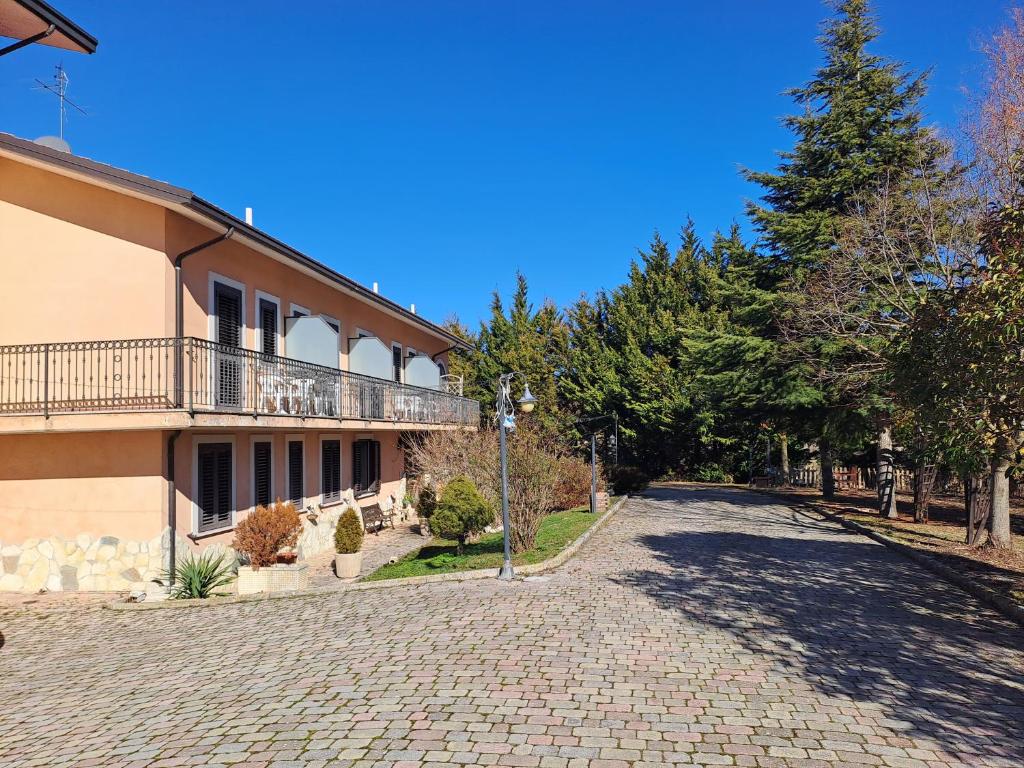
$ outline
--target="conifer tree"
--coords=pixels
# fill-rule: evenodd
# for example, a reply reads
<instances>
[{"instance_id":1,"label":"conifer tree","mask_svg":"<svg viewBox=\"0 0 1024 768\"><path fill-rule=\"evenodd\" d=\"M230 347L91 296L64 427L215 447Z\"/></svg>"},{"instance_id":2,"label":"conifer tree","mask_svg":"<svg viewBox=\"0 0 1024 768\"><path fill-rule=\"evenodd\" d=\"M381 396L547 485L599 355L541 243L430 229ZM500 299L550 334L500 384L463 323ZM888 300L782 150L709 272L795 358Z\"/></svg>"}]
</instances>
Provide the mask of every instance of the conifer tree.
<instances>
[{"instance_id":1,"label":"conifer tree","mask_svg":"<svg viewBox=\"0 0 1024 768\"><path fill-rule=\"evenodd\" d=\"M775 172L746 171L746 177L767 189L760 204L750 204L748 212L766 243L774 288L781 296L781 313L799 312L799 301L807 276L826 263L838 248L838 233L855 202L894 173L899 174L919 162L921 145L931 139L922 127L918 104L925 90L924 76L910 77L896 64L866 50L879 32L866 0L837 0L834 17L827 22L821 40L825 62L810 82L789 92L803 111L783 121L796 137L794 149L780 154L781 160ZM823 442L827 444L827 406L816 415ZM842 405L835 393L826 389L820 398L824 406ZM831 467L822 465L825 488L831 487ZM883 441L890 432L884 420L879 423ZM830 353L826 345L811 351L820 356Z\"/></svg>"}]
</instances>

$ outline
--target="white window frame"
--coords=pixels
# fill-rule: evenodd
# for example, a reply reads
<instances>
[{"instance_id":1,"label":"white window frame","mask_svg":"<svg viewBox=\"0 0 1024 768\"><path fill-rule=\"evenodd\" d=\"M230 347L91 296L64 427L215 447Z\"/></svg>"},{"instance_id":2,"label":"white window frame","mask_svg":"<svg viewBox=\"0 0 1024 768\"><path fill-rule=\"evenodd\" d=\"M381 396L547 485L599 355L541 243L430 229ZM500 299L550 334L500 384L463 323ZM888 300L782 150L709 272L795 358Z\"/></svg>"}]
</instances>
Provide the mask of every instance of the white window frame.
<instances>
[{"instance_id":1,"label":"white window frame","mask_svg":"<svg viewBox=\"0 0 1024 768\"><path fill-rule=\"evenodd\" d=\"M344 336L343 331L343 326L340 320L332 316L322 313L319 316L324 320L338 326L338 353L337 368L341 370L342 340Z\"/></svg>"},{"instance_id":2,"label":"white window frame","mask_svg":"<svg viewBox=\"0 0 1024 768\"><path fill-rule=\"evenodd\" d=\"M241 323L240 334L241 348L246 348L245 344L247 335L247 293L246 284L212 271L208 275L207 313L208 317L208 340L216 343L216 324L214 287L216 282L239 290L241 294Z\"/></svg>"},{"instance_id":3,"label":"white window frame","mask_svg":"<svg viewBox=\"0 0 1024 768\"><path fill-rule=\"evenodd\" d=\"M305 482L306 462L306 442L304 434L289 434L285 435L284 456L285 474L282 498L289 496L284 501L290 501L290 481L291 477L290 468L289 444L292 442L299 442L303 443L302 462L303 497L300 501L301 507L299 511L306 506L307 494L307 483Z\"/></svg>"},{"instance_id":4,"label":"white window frame","mask_svg":"<svg viewBox=\"0 0 1024 768\"><path fill-rule=\"evenodd\" d=\"M254 297L255 308L254 325L254 339L255 351L262 353L263 341L262 317L260 310L261 301L266 301L275 305L277 312L277 341L276 345L277 355L281 357L284 347L284 319L281 312L281 302L278 297L259 290L255 290Z\"/></svg>"},{"instance_id":5,"label":"white window frame","mask_svg":"<svg viewBox=\"0 0 1024 768\"><path fill-rule=\"evenodd\" d=\"M392 341L391 345L392 355L393 356L394 349L397 348L400 350L399 361L400 359L399 374L400 377L397 381L397 383L405 383L405 359L404 357L405 351L402 344L396 341ZM392 369L393 367L393 361L392 363Z\"/></svg>"},{"instance_id":6,"label":"white window frame","mask_svg":"<svg viewBox=\"0 0 1024 768\"><path fill-rule=\"evenodd\" d=\"M205 538L233 530L238 521L237 469L238 461L235 435L227 434L194 435L192 442L192 481L190 494L192 498L191 505L191 535L195 538ZM232 449L231 475L232 487L232 505L230 526L199 532L199 517L200 511L197 499L198 495L198 446L203 443L226 443L231 443Z\"/></svg>"},{"instance_id":7,"label":"white window frame","mask_svg":"<svg viewBox=\"0 0 1024 768\"><path fill-rule=\"evenodd\" d=\"M250 500L249 511L254 510L256 506L255 449L256 442L270 442L271 483L270 494L272 504L277 495L273 492L279 484L274 481L277 480L277 473L275 470L275 448L273 435L269 434L260 434L250 436Z\"/></svg>"},{"instance_id":8,"label":"white window frame","mask_svg":"<svg viewBox=\"0 0 1024 768\"><path fill-rule=\"evenodd\" d=\"M306 307L292 302L289 306L289 316L294 318L297 310L303 316L312 316L311 311Z\"/></svg>"},{"instance_id":9,"label":"white window frame","mask_svg":"<svg viewBox=\"0 0 1024 768\"><path fill-rule=\"evenodd\" d=\"M320 501L320 505L324 506L328 504L325 500L323 484L323 445L325 441L331 440L335 440L339 442L339 495L344 491L343 473L344 463L343 458L344 454L341 436L341 432L337 434L323 434L319 436L319 463L318 463L320 483L319 493ZM341 503L340 497L338 501L329 502L330 505Z\"/></svg>"}]
</instances>

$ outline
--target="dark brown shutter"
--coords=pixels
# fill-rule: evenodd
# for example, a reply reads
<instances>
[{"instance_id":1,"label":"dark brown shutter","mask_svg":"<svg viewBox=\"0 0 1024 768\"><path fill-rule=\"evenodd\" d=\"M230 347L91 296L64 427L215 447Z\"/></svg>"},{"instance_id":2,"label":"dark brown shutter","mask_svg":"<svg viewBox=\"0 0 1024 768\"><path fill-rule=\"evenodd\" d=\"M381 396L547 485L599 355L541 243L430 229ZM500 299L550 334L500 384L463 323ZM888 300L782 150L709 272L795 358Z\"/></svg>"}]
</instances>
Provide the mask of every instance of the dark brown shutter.
<instances>
[{"instance_id":1,"label":"dark brown shutter","mask_svg":"<svg viewBox=\"0 0 1024 768\"><path fill-rule=\"evenodd\" d=\"M304 501L303 478L303 443L299 441L288 441L288 465L289 477L288 488L289 500L300 505Z\"/></svg>"},{"instance_id":2,"label":"dark brown shutter","mask_svg":"<svg viewBox=\"0 0 1024 768\"><path fill-rule=\"evenodd\" d=\"M207 531L229 526L234 506L232 487L233 473L232 447L231 443L200 443L197 448L197 465L199 520L199 532Z\"/></svg>"},{"instance_id":3,"label":"dark brown shutter","mask_svg":"<svg viewBox=\"0 0 1024 768\"><path fill-rule=\"evenodd\" d=\"M272 451L270 442L261 441L254 444L253 468L255 497L254 501L256 505L268 506L272 500L272 463L271 459Z\"/></svg>"},{"instance_id":4,"label":"dark brown shutter","mask_svg":"<svg viewBox=\"0 0 1024 768\"><path fill-rule=\"evenodd\" d=\"M371 477L371 485L375 491L379 490L381 477L380 466L380 441L372 441L371 443L373 455L373 469Z\"/></svg>"},{"instance_id":5,"label":"dark brown shutter","mask_svg":"<svg viewBox=\"0 0 1024 768\"><path fill-rule=\"evenodd\" d=\"M322 451L321 455L322 463L322 490L324 502L334 502L340 500L341 490L341 449L339 440L324 440L322 444Z\"/></svg>"},{"instance_id":6,"label":"dark brown shutter","mask_svg":"<svg viewBox=\"0 0 1024 768\"><path fill-rule=\"evenodd\" d=\"M398 346L392 346L393 364L393 377L395 382L401 382L402 376L402 348Z\"/></svg>"},{"instance_id":7,"label":"dark brown shutter","mask_svg":"<svg viewBox=\"0 0 1024 768\"><path fill-rule=\"evenodd\" d=\"M277 306L272 302L261 298L260 305L261 350L264 354L271 355L277 355L277 335L278 315Z\"/></svg>"},{"instance_id":8,"label":"dark brown shutter","mask_svg":"<svg viewBox=\"0 0 1024 768\"><path fill-rule=\"evenodd\" d=\"M241 347L241 327L242 323L241 312L242 296L238 289L219 283L215 283L215 291L214 312L216 319L216 339L218 343L233 347Z\"/></svg>"},{"instance_id":9,"label":"dark brown shutter","mask_svg":"<svg viewBox=\"0 0 1024 768\"><path fill-rule=\"evenodd\" d=\"M353 443L353 490L358 493L365 489L363 475L365 464L364 452L365 450L365 441L360 440Z\"/></svg>"}]
</instances>

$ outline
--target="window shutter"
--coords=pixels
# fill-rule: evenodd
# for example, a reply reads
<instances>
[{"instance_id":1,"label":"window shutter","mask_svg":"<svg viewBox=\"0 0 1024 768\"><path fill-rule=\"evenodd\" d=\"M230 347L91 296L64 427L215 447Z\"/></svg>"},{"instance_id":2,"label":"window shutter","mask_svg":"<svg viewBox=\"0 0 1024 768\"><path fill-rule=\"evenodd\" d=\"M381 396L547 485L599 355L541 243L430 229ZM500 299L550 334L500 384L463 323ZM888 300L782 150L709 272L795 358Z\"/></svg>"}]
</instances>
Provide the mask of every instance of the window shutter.
<instances>
[{"instance_id":1,"label":"window shutter","mask_svg":"<svg viewBox=\"0 0 1024 768\"><path fill-rule=\"evenodd\" d=\"M340 463L341 457L340 440L327 440L322 442L322 491L324 502L334 502L340 500L341 490L341 467Z\"/></svg>"},{"instance_id":2,"label":"window shutter","mask_svg":"<svg viewBox=\"0 0 1024 768\"><path fill-rule=\"evenodd\" d=\"M392 346L393 364L393 377L395 382L401 382L402 378L402 346Z\"/></svg>"},{"instance_id":3,"label":"window shutter","mask_svg":"<svg viewBox=\"0 0 1024 768\"><path fill-rule=\"evenodd\" d=\"M271 459L272 451L270 442L261 441L254 444L253 470L254 474L254 489L255 493L254 504L265 506L271 504L272 476L272 463Z\"/></svg>"},{"instance_id":4,"label":"window shutter","mask_svg":"<svg viewBox=\"0 0 1024 768\"><path fill-rule=\"evenodd\" d=\"M261 350L264 354L271 355L277 355L277 333L278 329L277 310L277 306L273 303L264 299L260 299Z\"/></svg>"},{"instance_id":5,"label":"window shutter","mask_svg":"<svg viewBox=\"0 0 1024 768\"><path fill-rule=\"evenodd\" d=\"M241 292L233 287L219 283L215 283L215 289L214 310L216 318L217 338L218 343L233 347L241 347Z\"/></svg>"},{"instance_id":6,"label":"window shutter","mask_svg":"<svg viewBox=\"0 0 1024 768\"><path fill-rule=\"evenodd\" d=\"M365 448L365 441L360 441L353 442L353 490L358 493L364 490L364 474L365 460L363 455Z\"/></svg>"},{"instance_id":7,"label":"window shutter","mask_svg":"<svg viewBox=\"0 0 1024 768\"><path fill-rule=\"evenodd\" d=\"M380 479L381 475L380 470L380 441L372 441L373 459L372 486L376 492L380 487Z\"/></svg>"},{"instance_id":8,"label":"window shutter","mask_svg":"<svg viewBox=\"0 0 1024 768\"><path fill-rule=\"evenodd\" d=\"M232 490L233 473L232 447L231 443L200 443L197 449L197 467L199 519L199 532L225 527L231 525L231 516L234 509L234 502Z\"/></svg>"},{"instance_id":9,"label":"window shutter","mask_svg":"<svg viewBox=\"0 0 1024 768\"><path fill-rule=\"evenodd\" d=\"M303 477L303 443L299 441L288 441L288 483L289 501L301 505L304 500Z\"/></svg>"}]
</instances>

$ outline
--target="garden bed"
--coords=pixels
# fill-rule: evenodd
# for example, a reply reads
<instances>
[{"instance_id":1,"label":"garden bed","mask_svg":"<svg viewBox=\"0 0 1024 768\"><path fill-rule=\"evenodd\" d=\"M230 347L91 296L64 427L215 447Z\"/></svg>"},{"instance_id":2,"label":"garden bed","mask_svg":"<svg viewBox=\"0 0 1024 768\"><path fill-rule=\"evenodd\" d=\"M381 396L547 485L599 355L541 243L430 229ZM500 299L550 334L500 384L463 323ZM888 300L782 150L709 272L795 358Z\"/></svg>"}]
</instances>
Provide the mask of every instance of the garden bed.
<instances>
[{"instance_id":1,"label":"garden bed","mask_svg":"<svg viewBox=\"0 0 1024 768\"><path fill-rule=\"evenodd\" d=\"M850 520L930 556L940 563L970 578L985 587L1024 606L1024 511L1016 507L1011 510L1011 525L1014 535L1015 551L1003 552L985 547L970 547L965 545L966 533L962 500L950 497L932 498L929 523L914 523L913 518L912 497L900 493L897 498L899 520L882 519L875 510L876 498L874 491L858 489L838 490L833 500L825 502L817 489L794 489L771 489L772 495L799 502L810 503L844 519Z\"/></svg>"},{"instance_id":2,"label":"garden bed","mask_svg":"<svg viewBox=\"0 0 1024 768\"><path fill-rule=\"evenodd\" d=\"M499 531L484 535L476 542L467 544L463 555L458 556L456 542L435 538L425 546L392 564L387 564L362 580L370 581L432 575L482 569L499 569L503 561L503 534ZM536 564L554 557L587 531L603 515L590 513L588 507L579 507L569 510L550 514L541 522L534 548L523 553L513 555L513 566ZM612 498L609 505L613 507L618 498Z\"/></svg>"}]
</instances>

